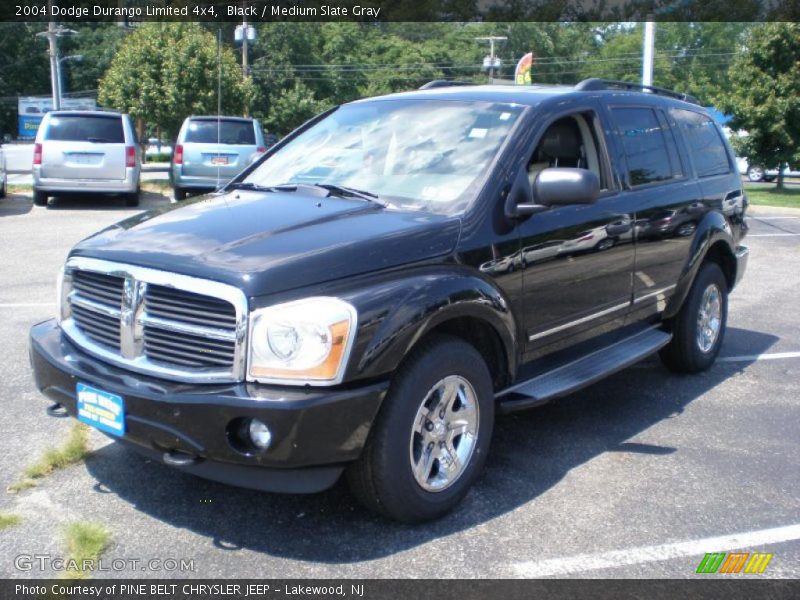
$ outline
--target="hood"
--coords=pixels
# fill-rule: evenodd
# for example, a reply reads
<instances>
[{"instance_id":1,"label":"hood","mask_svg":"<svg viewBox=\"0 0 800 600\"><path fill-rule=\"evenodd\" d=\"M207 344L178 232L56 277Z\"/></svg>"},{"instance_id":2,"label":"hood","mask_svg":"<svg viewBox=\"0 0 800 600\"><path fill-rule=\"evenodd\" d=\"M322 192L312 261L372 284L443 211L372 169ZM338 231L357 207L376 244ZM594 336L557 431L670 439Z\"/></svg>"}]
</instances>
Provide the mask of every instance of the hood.
<instances>
[{"instance_id":1,"label":"hood","mask_svg":"<svg viewBox=\"0 0 800 600\"><path fill-rule=\"evenodd\" d=\"M389 209L359 199L309 196L299 192L261 192L240 190L225 194L202 197L194 201L143 213L99 232L78 244L69 255L90 257L154 268L233 284L250 296L259 296L424 260L451 253L459 237L460 219L455 217Z\"/></svg>"}]
</instances>

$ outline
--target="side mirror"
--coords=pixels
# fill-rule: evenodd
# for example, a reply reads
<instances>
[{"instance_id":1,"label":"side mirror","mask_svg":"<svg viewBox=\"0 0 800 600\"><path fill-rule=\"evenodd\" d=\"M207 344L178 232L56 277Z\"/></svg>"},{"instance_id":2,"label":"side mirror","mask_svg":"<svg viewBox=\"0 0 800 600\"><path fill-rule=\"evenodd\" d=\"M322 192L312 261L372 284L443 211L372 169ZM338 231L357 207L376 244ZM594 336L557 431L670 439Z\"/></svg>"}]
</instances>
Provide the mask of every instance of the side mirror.
<instances>
[{"instance_id":1,"label":"side mirror","mask_svg":"<svg viewBox=\"0 0 800 600\"><path fill-rule=\"evenodd\" d=\"M536 178L533 185L533 198L536 203L548 206L556 206L576 204L593 204L599 196L600 188L599 180L595 173L586 169L574 168L548 168L541 171Z\"/></svg>"},{"instance_id":2,"label":"side mirror","mask_svg":"<svg viewBox=\"0 0 800 600\"><path fill-rule=\"evenodd\" d=\"M598 177L591 171L578 168L546 168L537 175L532 187L532 203L521 203L516 205L514 214L518 217L529 216L543 211L553 206L558 206L580 204L593 204L599 196L600 186Z\"/></svg>"}]
</instances>

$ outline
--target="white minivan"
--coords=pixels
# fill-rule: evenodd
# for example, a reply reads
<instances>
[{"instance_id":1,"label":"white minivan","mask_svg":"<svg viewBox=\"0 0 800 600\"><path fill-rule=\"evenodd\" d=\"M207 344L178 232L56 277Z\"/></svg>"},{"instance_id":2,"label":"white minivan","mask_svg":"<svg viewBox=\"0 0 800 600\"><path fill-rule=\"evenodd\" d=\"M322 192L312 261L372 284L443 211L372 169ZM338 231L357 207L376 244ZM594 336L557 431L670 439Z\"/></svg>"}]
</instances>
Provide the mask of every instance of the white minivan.
<instances>
[{"instance_id":1,"label":"white minivan","mask_svg":"<svg viewBox=\"0 0 800 600\"><path fill-rule=\"evenodd\" d=\"M116 112L96 111L50 111L44 117L38 129L34 147L33 162L33 177L34 205L47 206L48 197L61 194L90 193L123 195L127 206L137 206L139 202L139 187L141 163L134 126L129 115Z\"/></svg>"}]
</instances>

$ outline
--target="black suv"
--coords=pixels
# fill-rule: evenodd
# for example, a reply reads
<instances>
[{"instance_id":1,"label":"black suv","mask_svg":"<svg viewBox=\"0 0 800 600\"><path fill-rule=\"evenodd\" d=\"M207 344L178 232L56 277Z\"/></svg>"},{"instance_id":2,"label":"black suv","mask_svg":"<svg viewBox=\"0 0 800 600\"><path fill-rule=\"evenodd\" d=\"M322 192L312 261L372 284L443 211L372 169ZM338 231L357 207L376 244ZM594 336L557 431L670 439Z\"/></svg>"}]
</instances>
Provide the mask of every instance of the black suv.
<instances>
[{"instance_id":1,"label":"black suv","mask_svg":"<svg viewBox=\"0 0 800 600\"><path fill-rule=\"evenodd\" d=\"M528 408L575 391L658 351L670 370L693 373L709 368L720 350L726 324L728 295L742 276L749 251L742 245L746 201L733 155L717 125L692 98L664 90L590 79L574 87L446 86L358 101L332 109L303 125L217 192L184 205L143 213L93 235L72 249L63 271L58 319L33 326L30 351L38 388L54 402L50 414L70 414L151 457L190 473L239 486L281 492L315 492L330 487L345 471L355 495L370 508L407 523L437 517L457 504L477 477L489 449L495 413Z\"/></svg>"}]
</instances>

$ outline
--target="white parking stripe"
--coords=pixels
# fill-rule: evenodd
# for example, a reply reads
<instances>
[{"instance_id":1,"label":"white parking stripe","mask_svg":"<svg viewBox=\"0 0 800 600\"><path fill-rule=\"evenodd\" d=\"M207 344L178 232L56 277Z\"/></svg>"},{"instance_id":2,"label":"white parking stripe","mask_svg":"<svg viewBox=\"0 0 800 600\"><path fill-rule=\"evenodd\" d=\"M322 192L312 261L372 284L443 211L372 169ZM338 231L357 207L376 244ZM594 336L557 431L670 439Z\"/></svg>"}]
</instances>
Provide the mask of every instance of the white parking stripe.
<instances>
[{"instance_id":1,"label":"white parking stripe","mask_svg":"<svg viewBox=\"0 0 800 600\"><path fill-rule=\"evenodd\" d=\"M595 554L586 554L540 561L529 561L511 565L517 576L529 578L555 576L616 567L668 560L696 555L699 557L709 552L717 552L773 544L800 539L800 523L782 527L674 543L618 550Z\"/></svg>"},{"instance_id":2,"label":"white parking stripe","mask_svg":"<svg viewBox=\"0 0 800 600\"><path fill-rule=\"evenodd\" d=\"M55 306L55 302L49 302L47 303L0 303L0 309L5 308L16 308L39 307L48 307Z\"/></svg>"},{"instance_id":3,"label":"white parking stripe","mask_svg":"<svg viewBox=\"0 0 800 600\"><path fill-rule=\"evenodd\" d=\"M750 362L760 360L772 360L794 358L800 358L800 351L794 352L768 353L756 355L747 355L724 357L720 357L716 360L719 362Z\"/></svg>"},{"instance_id":4,"label":"white parking stripe","mask_svg":"<svg viewBox=\"0 0 800 600\"><path fill-rule=\"evenodd\" d=\"M771 220L794 219L800 219L800 216L775 216L771 217L763 216L754 216L751 218L758 220Z\"/></svg>"},{"instance_id":5,"label":"white parking stripe","mask_svg":"<svg viewBox=\"0 0 800 600\"><path fill-rule=\"evenodd\" d=\"M760 237L772 237L795 236L800 236L800 233L771 233L769 234L749 234L746 236L747 238Z\"/></svg>"}]
</instances>

